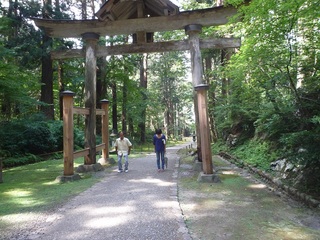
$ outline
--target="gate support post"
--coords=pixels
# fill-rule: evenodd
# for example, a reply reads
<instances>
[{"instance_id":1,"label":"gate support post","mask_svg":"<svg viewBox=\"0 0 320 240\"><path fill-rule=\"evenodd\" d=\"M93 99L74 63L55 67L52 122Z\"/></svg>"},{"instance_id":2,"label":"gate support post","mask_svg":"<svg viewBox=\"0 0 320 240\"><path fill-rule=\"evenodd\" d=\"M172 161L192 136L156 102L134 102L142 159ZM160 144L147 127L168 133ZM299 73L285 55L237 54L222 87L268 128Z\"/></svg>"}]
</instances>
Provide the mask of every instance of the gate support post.
<instances>
[{"instance_id":1,"label":"gate support post","mask_svg":"<svg viewBox=\"0 0 320 240\"><path fill-rule=\"evenodd\" d=\"M73 125L73 99L74 93L70 91L64 91L63 93L62 91L63 103L63 146L64 168L64 176L70 176L74 174L74 167L73 169L74 161L73 156L74 146Z\"/></svg>"},{"instance_id":2,"label":"gate support post","mask_svg":"<svg viewBox=\"0 0 320 240\"><path fill-rule=\"evenodd\" d=\"M105 145L105 147L102 151L102 157L104 162L106 163L108 158L109 158L109 128L108 130L109 118L108 114L109 108L109 101L105 99L103 100L101 100L101 107L105 112L104 116L103 114L102 117L102 140ZM101 163L100 160L99 162Z\"/></svg>"},{"instance_id":3,"label":"gate support post","mask_svg":"<svg viewBox=\"0 0 320 240\"><path fill-rule=\"evenodd\" d=\"M80 175L78 174L74 174L74 162L73 153L74 149L73 124L73 99L74 93L70 91L65 91L61 93L63 100L63 152L64 168L63 175L56 178L57 181L61 182L72 181L80 179Z\"/></svg>"},{"instance_id":4,"label":"gate support post","mask_svg":"<svg viewBox=\"0 0 320 240\"><path fill-rule=\"evenodd\" d=\"M193 86L194 87L200 84L202 84L202 80L203 70L201 56L200 45L200 41L199 34L201 33L202 27L201 25L197 24L192 24L194 25L189 25L185 27L185 31L187 35L188 33L189 38L189 42L191 61L192 80ZM196 125L197 147L197 151L198 161L202 162L202 141L200 133L199 117L199 113L196 94L194 94L194 106Z\"/></svg>"},{"instance_id":5,"label":"gate support post","mask_svg":"<svg viewBox=\"0 0 320 240\"><path fill-rule=\"evenodd\" d=\"M89 108L89 115L86 115L85 120L85 148L89 148L89 155L85 156L84 161L85 165L96 164L96 66L96 60L97 62L96 55L96 48L99 37L99 34L89 32L82 34L84 40L86 45L86 49L85 80L85 108Z\"/></svg>"},{"instance_id":6,"label":"gate support post","mask_svg":"<svg viewBox=\"0 0 320 240\"><path fill-rule=\"evenodd\" d=\"M199 114L199 122L200 130L202 155L203 173L206 174L213 174L213 170L212 157L210 140L209 123L208 116L207 95L207 91L209 87L210 86L203 84L201 84L197 86L196 85L195 89L197 93L198 110Z\"/></svg>"},{"instance_id":7,"label":"gate support post","mask_svg":"<svg viewBox=\"0 0 320 240\"><path fill-rule=\"evenodd\" d=\"M213 174L213 168L211 148L210 132L208 116L207 95L208 85L204 84L202 79L203 75L203 71L201 54L200 47L200 40L199 35L202 29L202 26L198 24L192 24L185 27L186 32L189 36L189 40L191 59L192 76L193 84L196 92L195 103L196 124L197 128L197 141L198 159L201 159L202 163L203 172L201 172L198 178L198 181L218 182L219 178Z\"/></svg>"},{"instance_id":8,"label":"gate support post","mask_svg":"<svg viewBox=\"0 0 320 240\"><path fill-rule=\"evenodd\" d=\"M73 105L73 99L74 93L70 91L65 91L61 93L63 104L63 175L56 178L56 181L63 182L78 180L80 179L80 175L78 174L74 174L73 166L74 162L73 157Z\"/></svg>"}]
</instances>

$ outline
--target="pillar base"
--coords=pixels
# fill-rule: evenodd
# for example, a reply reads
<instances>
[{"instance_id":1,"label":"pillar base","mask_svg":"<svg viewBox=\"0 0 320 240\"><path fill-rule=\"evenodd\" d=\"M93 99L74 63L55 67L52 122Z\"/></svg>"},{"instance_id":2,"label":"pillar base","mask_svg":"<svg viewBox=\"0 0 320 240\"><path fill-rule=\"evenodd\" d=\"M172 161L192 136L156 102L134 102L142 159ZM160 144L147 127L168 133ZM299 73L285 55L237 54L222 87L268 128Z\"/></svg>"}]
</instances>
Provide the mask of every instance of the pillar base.
<instances>
[{"instance_id":1,"label":"pillar base","mask_svg":"<svg viewBox=\"0 0 320 240\"><path fill-rule=\"evenodd\" d=\"M95 163L97 164L83 165L79 165L76 169L75 171L79 173L92 172L102 171L103 169L102 165L99 163Z\"/></svg>"},{"instance_id":2,"label":"pillar base","mask_svg":"<svg viewBox=\"0 0 320 240\"><path fill-rule=\"evenodd\" d=\"M58 183L63 183L67 182L72 181L80 180L81 178L79 174L73 174L75 175L65 176L66 175L58 176L56 179L56 181L60 182Z\"/></svg>"},{"instance_id":3,"label":"pillar base","mask_svg":"<svg viewBox=\"0 0 320 240\"><path fill-rule=\"evenodd\" d=\"M205 174L202 172L200 172L197 180L199 182L215 183L219 183L221 182L220 177L216 174Z\"/></svg>"}]
</instances>

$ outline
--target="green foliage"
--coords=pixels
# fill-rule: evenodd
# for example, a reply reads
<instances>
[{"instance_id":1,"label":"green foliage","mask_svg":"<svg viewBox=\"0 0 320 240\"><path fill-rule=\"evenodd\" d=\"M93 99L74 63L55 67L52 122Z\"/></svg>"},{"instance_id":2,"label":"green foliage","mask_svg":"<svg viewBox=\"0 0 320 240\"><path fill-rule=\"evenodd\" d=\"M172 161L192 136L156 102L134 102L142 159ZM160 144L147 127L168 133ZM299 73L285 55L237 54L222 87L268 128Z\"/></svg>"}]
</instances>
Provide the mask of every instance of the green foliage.
<instances>
[{"instance_id":1,"label":"green foliage","mask_svg":"<svg viewBox=\"0 0 320 240\"><path fill-rule=\"evenodd\" d=\"M16 156L7 158L3 161L3 165L5 168L9 168L23 165L30 164L38 162L42 161L40 160L43 160L35 155L31 154L27 154L23 156Z\"/></svg>"},{"instance_id":2,"label":"green foliage","mask_svg":"<svg viewBox=\"0 0 320 240\"><path fill-rule=\"evenodd\" d=\"M250 164L252 166L260 168L264 170L270 170L270 163L278 159L281 154L282 153L273 146L272 142L262 141L252 139L247 141L246 141L241 144L234 147L228 147L225 142L220 140L212 145L212 149L213 153L217 154L220 152L228 152L243 162Z\"/></svg>"},{"instance_id":3,"label":"green foliage","mask_svg":"<svg viewBox=\"0 0 320 240\"><path fill-rule=\"evenodd\" d=\"M40 115L36 115L30 118L12 121L3 123L0 128L0 135L3 140L0 144L2 149L6 150L13 155L28 153L35 154L40 154L50 152L53 150L56 150L56 142L52 134L49 129L48 122L44 121Z\"/></svg>"},{"instance_id":4,"label":"green foliage","mask_svg":"<svg viewBox=\"0 0 320 240\"><path fill-rule=\"evenodd\" d=\"M6 159L4 163L5 166L13 166L36 162L40 160L34 155L41 155L41 154L57 152L63 150L63 125L62 121L47 121L44 116L37 114L24 119L15 120L8 122L3 122L0 126L0 140L1 156ZM74 127L74 149L84 149L84 132Z\"/></svg>"},{"instance_id":5,"label":"green foliage","mask_svg":"<svg viewBox=\"0 0 320 240\"><path fill-rule=\"evenodd\" d=\"M319 51L320 47L319 34L320 24L318 20L320 7L317 1L308 0L286 1L271 1L255 0L248 4L239 6L239 15L243 21L235 23L229 28L230 34L241 37L242 45L238 53L233 55L227 66L217 67L215 79L228 79L228 87L226 95L221 95L222 87L220 81L216 81L214 87L215 99L213 108L218 132L225 140L229 134L237 134L239 140L231 151L238 157L255 165L267 169L270 161L284 157L293 162L315 168L320 166L319 157L319 135L320 131L319 118L320 113L319 96ZM237 4L240 2L231 0L229 4ZM250 129L249 133L246 129Z\"/></svg>"},{"instance_id":6,"label":"green foliage","mask_svg":"<svg viewBox=\"0 0 320 240\"><path fill-rule=\"evenodd\" d=\"M216 142L212 145L211 146L212 151L214 154L218 154L220 152L228 152L229 150L229 149L226 144L225 141L221 140L223 139L218 139L217 142Z\"/></svg>"},{"instance_id":7,"label":"green foliage","mask_svg":"<svg viewBox=\"0 0 320 240\"><path fill-rule=\"evenodd\" d=\"M319 166L320 147L320 133L318 132L305 130L285 134L283 134L279 140L287 158L292 162L310 167L315 167Z\"/></svg>"},{"instance_id":8,"label":"green foliage","mask_svg":"<svg viewBox=\"0 0 320 240\"><path fill-rule=\"evenodd\" d=\"M262 106L264 111L260 113L259 117L255 123L256 131L256 135L263 138L275 141L277 141L282 134L290 132L295 131L300 127L300 122L299 118L295 115L294 110L292 106L287 108L281 108L281 111L275 111L271 104L267 104Z\"/></svg>"},{"instance_id":9,"label":"green foliage","mask_svg":"<svg viewBox=\"0 0 320 240\"><path fill-rule=\"evenodd\" d=\"M152 55L152 62L149 66L150 71L150 84L148 85L149 91L148 95L149 102L148 115L150 119L148 121L153 123L153 128L161 127L164 126L164 121L163 117L165 116L166 120L165 121L167 125L167 135L176 135L180 128L187 126L188 119L192 113L189 109L192 109L192 82L186 81L185 77L187 69L186 65L187 61L184 54L180 52L171 52L169 53L161 53ZM177 128L175 126L174 121L178 121L175 117L177 113L179 113L180 123L182 125ZM162 35L158 35L157 38L161 39Z\"/></svg>"},{"instance_id":10,"label":"green foliage","mask_svg":"<svg viewBox=\"0 0 320 240\"><path fill-rule=\"evenodd\" d=\"M277 152L272 148L271 148L269 143L265 141L262 142L260 141L251 140L246 142L240 146L233 150L231 150L231 153L238 158L245 162L249 163L251 166L258 167L265 170L269 170L270 168L270 163L276 160L278 156Z\"/></svg>"},{"instance_id":11,"label":"green foliage","mask_svg":"<svg viewBox=\"0 0 320 240\"><path fill-rule=\"evenodd\" d=\"M20 143L19 141L19 144L22 150L22 152L29 152L35 154L41 154L46 153L53 152L57 149L56 146L56 142L51 132L47 123L42 121L40 122L36 121L31 123L24 126L27 128L21 133L22 135L22 139Z\"/></svg>"}]
</instances>

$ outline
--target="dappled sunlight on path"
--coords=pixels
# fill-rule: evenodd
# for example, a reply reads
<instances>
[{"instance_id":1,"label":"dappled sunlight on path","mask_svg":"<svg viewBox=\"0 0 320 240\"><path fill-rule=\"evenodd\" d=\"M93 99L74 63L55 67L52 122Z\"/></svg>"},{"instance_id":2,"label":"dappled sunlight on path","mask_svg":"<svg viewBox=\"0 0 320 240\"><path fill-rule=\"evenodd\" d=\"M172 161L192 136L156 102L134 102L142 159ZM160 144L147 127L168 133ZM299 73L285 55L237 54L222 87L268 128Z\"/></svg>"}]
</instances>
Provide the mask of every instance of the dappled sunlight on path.
<instances>
[{"instance_id":1,"label":"dappled sunlight on path","mask_svg":"<svg viewBox=\"0 0 320 240\"><path fill-rule=\"evenodd\" d=\"M118 173L116 167L109 173L105 172L106 176L98 183L89 189L72 199L67 203L56 210L45 222L39 223L36 229L28 234L28 238L33 239L81 239L83 240L88 239L92 240L97 239L169 239L186 240L190 239L180 209L177 196L176 162L178 161L177 150L168 148L167 155L170 160L168 168L163 172L157 172L155 154L150 154L145 157L139 158L129 158L129 173Z\"/></svg>"}]
</instances>

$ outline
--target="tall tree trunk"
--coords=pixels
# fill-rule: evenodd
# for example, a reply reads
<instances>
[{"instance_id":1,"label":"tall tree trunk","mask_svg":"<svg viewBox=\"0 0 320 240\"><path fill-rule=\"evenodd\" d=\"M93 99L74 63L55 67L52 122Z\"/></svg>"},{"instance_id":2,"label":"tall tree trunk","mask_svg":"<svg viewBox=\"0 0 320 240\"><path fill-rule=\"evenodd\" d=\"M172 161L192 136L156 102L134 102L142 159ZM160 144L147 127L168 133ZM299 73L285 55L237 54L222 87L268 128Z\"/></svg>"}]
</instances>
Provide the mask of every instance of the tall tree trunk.
<instances>
[{"instance_id":1,"label":"tall tree trunk","mask_svg":"<svg viewBox=\"0 0 320 240\"><path fill-rule=\"evenodd\" d=\"M221 91L223 99L227 100L227 92L228 86L227 84L228 82L226 78L222 78L222 87ZM221 52L221 65L224 66L227 60L227 51L226 49L222 49Z\"/></svg>"},{"instance_id":2,"label":"tall tree trunk","mask_svg":"<svg viewBox=\"0 0 320 240\"><path fill-rule=\"evenodd\" d=\"M113 79L113 82L111 83L112 99L112 128L114 133L117 133L118 129L117 118L117 89L116 84Z\"/></svg>"},{"instance_id":3,"label":"tall tree trunk","mask_svg":"<svg viewBox=\"0 0 320 240\"><path fill-rule=\"evenodd\" d=\"M59 110L60 108L59 115L59 119L62 120L63 120L63 98L61 94L64 90L65 92L65 87L63 81L63 64L62 60L59 60L58 63L58 76L59 92Z\"/></svg>"},{"instance_id":4,"label":"tall tree trunk","mask_svg":"<svg viewBox=\"0 0 320 240\"><path fill-rule=\"evenodd\" d=\"M12 106L13 104L8 93L3 93L2 98L3 96L3 98L1 102L1 115L5 118L3 119L10 120L12 117ZM9 6L8 10L7 17L14 19L18 18L17 13L17 7L16 9L17 4L17 0L14 2L11 0L9 0ZM18 24L15 24L13 28L11 28L12 30L8 36L8 41L15 39L18 34Z\"/></svg>"},{"instance_id":5,"label":"tall tree trunk","mask_svg":"<svg viewBox=\"0 0 320 240\"><path fill-rule=\"evenodd\" d=\"M49 36L45 35L44 35L42 39L43 39L42 50L43 52L41 74L41 84L42 82L41 89L41 94L40 101L44 103L45 105L40 106L41 113L42 111L47 118L48 119L53 120L54 118L53 92L53 70L51 57L49 52L52 46L52 40ZM52 4L51 0L44 0L43 13L43 18L50 18L52 14L51 15Z\"/></svg>"},{"instance_id":6,"label":"tall tree trunk","mask_svg":"<svg viewBox=\"0 0 320 240\"><path fill-rule=\"evenodd\" d=\"M217 132L216 128L214 115L215 101L215 88L212 86L214 85L212 77L212 59L210 55L208 55L205 59L205 72L204 70L205 75L205 79L207 79L207 82L210 86L210 88L208 92L208 101L209 109L208 114L210 126L211 134L210 133L211 141L215 142L217 139Z\"/></svg>"},{"instance_id":7,"label":"tall tree trunk","mask_svg":"<svg viewBox=\"0 0 320 240\"><path fill-rule=\"evenodd\" d=\"M127 131L127 101L128 95L127 97L128 93L127 95L128 90L127 87L127 82L126 84L127 79L126 79L123 84L123 89L122 89L123 94L122 109L122 115L121 119L122 123L122 131L126 133Z\"/></svg>"},{"instance_id":8,"label":"tall tree trunk","mask_svg":"<svg viewBox=\"0 0 320 240\"><path fill-rule=\"evenodd\" d=\"M134 132L134 126L132 117L129 117L128 120L128 134L131 136L133 136Z\"/></svg>"},{"instance_id":9,"label":"tall tree trunk","mask_svg":"<svg viewBox=\"0 0 320 240\"><path fill-rule=\"evenodd\" d=\"M83 20L87 19L87 1L85 0L81 0L81 12L82 18Z\"/></svg>"},{"instance_id":10,"label":"tall tree trunk","mask_svg":"<svg viewBox=\"0 0 320 240\"><path fill-rule=\"evenodd\" d=\"M146 96L145 91L147 88L147 59L148 55L146 54L142 54L140 60L140 86L141 90L142 98L144 101L147 101L147 94ZM138 126L140 134L140 139L141 143L145 143L146 141L146 106L143 106L143 108L141 114L142 119Z\"/></svg>"},{"instance_id":11,"label":"tall tree trunk","mask_svg":"<svg viewBox=\"0 0 320 240\"><path fill-rule=\"evenodd\" d=\"M96 101L96 105L98 109L101 109L101 100L107 98L106 93L106 59L105 57L101 57L97 59L97 70L96 85L97 83L96 90L96 97L97 95ZM102 130L101 119L102 118L101 115L97 115L96 124L96 131L98 135L100 135Z\"/></svg>"},{"instance_id":12,"label":"tall tree trunk","mask_svg":"<svg viewBox=\"0 0 320 240\"><path fill-rule=\"evenodd\" d=\"M54 120L54 116L53 95L53 74L52 61L49 53L42 57L42 73L41 80L42 84L41 89L41 96L40 101L46 104L42 106L41 107L41 112L43 112L47 118L47 119ZM51 40L46 34L43 38L43 42L44 44L50 42ZM43 51L45 51L47 47L43 47Z\"/></svg>"},{"instance_id":13,"label":"tall tree trunk","mask_svg":"<svg viewBox=\"0 0 320 240\"><path fill-rule=\"evenodd\" d=\"M116 81L115 79L111 79L110 82L112 98L112 132L114 133L118 133L118 121L117 114L118 116L117 107L117 88ZM114 56L111 56L110 63L114 62ZM113 41L111 41L111 46L113 46ZM109 37L112 38L112 36Z\"/></svg>"}]
</instances>

